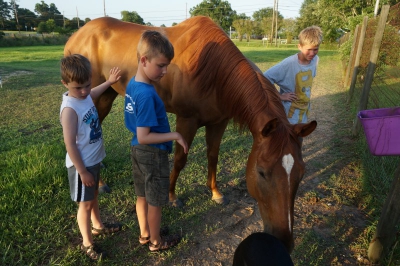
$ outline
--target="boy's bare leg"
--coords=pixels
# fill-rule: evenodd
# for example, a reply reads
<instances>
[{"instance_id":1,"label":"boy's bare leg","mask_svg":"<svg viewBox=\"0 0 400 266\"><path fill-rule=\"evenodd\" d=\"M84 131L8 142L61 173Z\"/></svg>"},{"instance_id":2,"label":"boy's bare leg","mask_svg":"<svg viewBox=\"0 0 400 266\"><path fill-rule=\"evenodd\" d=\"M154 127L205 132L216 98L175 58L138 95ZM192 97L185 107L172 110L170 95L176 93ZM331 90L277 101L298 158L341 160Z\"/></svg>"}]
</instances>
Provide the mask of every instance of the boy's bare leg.
<instances>
[{"instance_id":1,"label":"boy's bare leg","mask_svg":"<svg viewBox=\"0 0 400 266\"><path fill-rule=\"evenodd\" d=\"M161 207L157 207L150 205L148 205L148 223L150 231L150 242L155 245L157 245L160 241L161 243L160 229L161 225L162 209Z\"/></svg>"},{"instance_id":2,"label":"boy's bare leg","mask_svg":"<svg viewBox=\"0 0 400 266\"><path fill-rule=\"evenodd\" d=\"M93 228L95 228L99 229L104 228L104 226L101 220L100 215L98 200L98 189L95 193L95 199L93 200L93 204L91 212L91 220Z\"/></svg>"},{"instance_id":3,"label":"boy's bare leg","mask_svg":"<svg viewBox=\"0 0 400 266\"><path fill-rule=\"evenodd\" d=\"M83 239L83 243L81 243L85 246L89 246L93 244L93 240L91 230L91 213L93 205L93 201L87 201L85 202L80 202L79 205L77 215L77 220L80 231Z\"/></svg>"},{"instance_id":4,"label":"boy's bare leg","mask_svg":"<svg viewBox=\"0 0 400 266\"><path fill-rule=\"evenodd\" d=\"M146 200L145 197L137 197L136 207L136 211L138 219L138 221L140 229L140 235L144 237L146 237L150 236L150 231L148 221L148 205Z\"/></svg>"}]
</instances>

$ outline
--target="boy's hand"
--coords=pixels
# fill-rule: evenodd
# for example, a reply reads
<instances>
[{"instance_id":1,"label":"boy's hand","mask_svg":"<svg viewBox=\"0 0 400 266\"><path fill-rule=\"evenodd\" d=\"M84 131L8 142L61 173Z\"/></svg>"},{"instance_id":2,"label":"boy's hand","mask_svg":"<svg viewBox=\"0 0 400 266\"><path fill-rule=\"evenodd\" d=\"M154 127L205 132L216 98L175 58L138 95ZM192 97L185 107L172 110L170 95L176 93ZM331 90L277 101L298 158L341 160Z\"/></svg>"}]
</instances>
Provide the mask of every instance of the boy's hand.
<instances>
[{"instance_id":1,"label":"boy's hand","mask_svg":"<svg viewBox=\"0 0 400 266\"><path fill-rule=\"evenodd\" d=\"M80 177L83 184L88 187L94 186L95 184L93 175L88 171L83 171L85 172L80 173Z\"/></svg>"},{"instance_id":2,"label":"boy's hand","mask_svg":"<svg viewBox=\"0 0 400 266\"><path fill-rule=\"evenodd\" d=\"M176 141L183 147L185 155L186 154L188 153L188 146L186 142L183 138L182 135L177 132L179 137L178 138Z\"/></svg>"},{"instance_id":3,"label":"boy's hand","mask_svg":"<svg viewBox=\"0 0 400 266\"><path fill-rule=\"evenodd\" d=\"M291 92L289 93L284 93L280 95L280 97L282 101L288 101L292 102L297 100L297 97L295 93Z\"/></svg>"},{"instance_id":4,"label":"boy's hand","mask_svg":"<svg viewBox=\"0 0 400 266\"><path fill-rule=\"evenodd\" d=\"M110 69L110 75L108 81L112 84L113 84L118 81L121 77L120 74L121 70L117 67L112 67L114 68Z\"/></svg>"}]
</instances>

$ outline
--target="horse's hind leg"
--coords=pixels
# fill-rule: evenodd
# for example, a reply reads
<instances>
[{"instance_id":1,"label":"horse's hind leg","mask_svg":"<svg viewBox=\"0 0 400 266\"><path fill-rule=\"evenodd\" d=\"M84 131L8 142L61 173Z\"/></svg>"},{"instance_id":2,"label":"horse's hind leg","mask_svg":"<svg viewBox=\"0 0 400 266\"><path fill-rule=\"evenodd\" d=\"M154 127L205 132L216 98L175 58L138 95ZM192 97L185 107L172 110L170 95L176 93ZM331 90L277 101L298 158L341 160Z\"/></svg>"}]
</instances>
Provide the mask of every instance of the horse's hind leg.
<instances>
[{"instance_id":1,"label":"horse's hind leg","mask_svg":"<svg viewBox=\"0 0 400 266\"><path fill-rule=\"evenodd\" d=\"M225 120L217 124L211 125L206 125L206 139L207 147L208 169L207 186L209 187L212 193L212 200L220 204L226 204L229 202L218 189L217 185L216 176L218 160L219 152L220 145L222 137L228 124L229 120Z\"/></svg>"},{"instance_id":2,"label":"horse's hind leg","mask_svg":"<svg viewBox=\"0 0 400 266\"><path fill-rule=\"evenodd\" d=\"M187 160L187 154L184 153L183 149L180 145L176 143L175 145L174 164L172 170L170 174L169 202L170 206L177 207L182 207L183 203L178 199L175 192L176 182L179 174L186 164ZM187 143L189 148L190 148L192 142L196 134L198 128L198 124L196 119L187 119L177 116L176 121L177 119L176 126L176 131L180 133L183 137Z\"/></svg>"}]
</instances>

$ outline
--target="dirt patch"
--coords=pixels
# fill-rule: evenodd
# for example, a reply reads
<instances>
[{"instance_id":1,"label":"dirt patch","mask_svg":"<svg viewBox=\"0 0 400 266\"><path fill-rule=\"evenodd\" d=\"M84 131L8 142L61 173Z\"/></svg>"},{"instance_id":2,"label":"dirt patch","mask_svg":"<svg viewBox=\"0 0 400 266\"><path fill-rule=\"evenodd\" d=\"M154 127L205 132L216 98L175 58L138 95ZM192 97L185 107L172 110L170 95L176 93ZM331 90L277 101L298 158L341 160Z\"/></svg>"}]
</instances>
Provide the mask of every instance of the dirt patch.
<instances>
[{"instance_id":1,"label":"dirt patch","mask_svg":"<svg viewBox=\"0 0 400 266\"><path fill-rule=\"evenodd\" d=\"M27 71L17 71L7 74L5 74L0 72L0 79L2 80L3 84L10 78L13 77L22 75L26 75L33 74L33 72Z\"/></svg>"}]
</instances>

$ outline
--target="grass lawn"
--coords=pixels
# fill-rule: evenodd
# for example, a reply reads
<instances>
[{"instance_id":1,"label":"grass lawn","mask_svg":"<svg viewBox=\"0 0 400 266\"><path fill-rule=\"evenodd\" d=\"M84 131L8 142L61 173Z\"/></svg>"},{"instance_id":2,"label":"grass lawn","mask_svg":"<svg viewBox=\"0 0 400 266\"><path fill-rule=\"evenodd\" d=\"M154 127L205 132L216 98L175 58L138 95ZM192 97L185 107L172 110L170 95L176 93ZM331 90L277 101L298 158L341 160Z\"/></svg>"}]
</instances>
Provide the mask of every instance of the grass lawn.
<instances>
[{"instance_id":1,"label":"grass lawn","mask_svg":"<svg viewBox=\"0 0 400 266\"><path fill-rule=\"evenodd\" d=\"M80 265L87 264L87 260L77 248L81 241L76 221L76 204L70 200L65 162L65 150L59 118L59 110L63 93L66 89L60 84L59 61L63 53L63 46L0 48L0 74L3 78L3 88L0 88L0 177L0 265ZM134 210L135 195L132 184L129 148L130 133L125 129L123 118L123 97L117 97L112 110L103 123L103 129L107 156L103 163L107 166L102 172L103 179L113 188L113 194L101 195L99 198L103 220L107 222L121 221L125 226L125 233L118 236L102 240L102 245L113 254L108 262L112 265L146 265L149 255L137 246L138 226ZM166 208L163 212L163 222L169 225L172 231L200 231L205 233L213 228L202 223L202 214L215 207L215 203L211 202L210 193L206 187L206 178L204 174L207 170L204 134L204 130L200 129L192 145L187 165L178 180L177 193L185 202L185 209L176 209ZM236 182L244 175L247 157L251 147L251 138L249 133L239 134L233 126L229 125L221 145L218 173L219 183ZM296 47L285 47L267 48L258 43L253 46L243 43L238 45L241 51L264 71L284 58L297 52ZM159 255L166 263L186 248L185 244ZM329 50L320 50L320 56L334 55L337 51ZM170 121L173 130L175 121L174 116L170 115ZM185 235L183 241L187 241L190 235Z\"/></svg>"}]
</instances>

